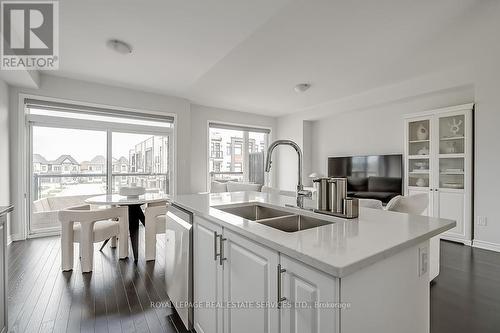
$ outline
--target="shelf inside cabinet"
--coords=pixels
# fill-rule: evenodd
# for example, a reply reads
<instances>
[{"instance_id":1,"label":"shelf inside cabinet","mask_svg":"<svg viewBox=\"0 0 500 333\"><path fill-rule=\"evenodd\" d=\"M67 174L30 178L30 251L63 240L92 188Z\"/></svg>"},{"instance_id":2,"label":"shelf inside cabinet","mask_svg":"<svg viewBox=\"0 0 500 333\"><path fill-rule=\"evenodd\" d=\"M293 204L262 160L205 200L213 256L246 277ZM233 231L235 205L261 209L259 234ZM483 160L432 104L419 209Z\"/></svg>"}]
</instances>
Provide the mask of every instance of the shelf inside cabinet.
<instances>
[{"instance_id":1,"label":"shelf inside cabinet","mask_svg":"<svg viewBox=\"0 0 500 333\"><path fill-rule=\"evenodd\" d=\"M425 143L431 141L427 139L428 140L410 140L409 142L410 144L417 143Z\"/></svg>"},{"instance_id":2,"label":"shelf inside cabinet","mask_svg":"<svg viewBox=\"0 0 500 333\"><path fill-rule=\"evenodd\" d=\"M465 156L465 154L461 153L452 153L448 154L444 153L446 154L440 154L437 156L441 159L459 158L464 158Z\"/></svg>"},{"instance_id":3,"label":"shelf inside cabinet","mask_svg":"<svg viewBox=\"0 0 500 333\"><path fill-rule=\"evenodd\" d=\"M462 140L466 138L463 136L458 136L456 137L441 137L440 140L443 141L459 140Z\"/></svg>"},{"instance_id":4,"label":"shelf inside cabinet","mask_svg":"<svg viewBox=\"0 0 500 333\"><path fill-rule=\"evenodd\" d=\"M440 174L443 175L464 175L464 171L441 171Z\"/></svg>"}]
</instances>

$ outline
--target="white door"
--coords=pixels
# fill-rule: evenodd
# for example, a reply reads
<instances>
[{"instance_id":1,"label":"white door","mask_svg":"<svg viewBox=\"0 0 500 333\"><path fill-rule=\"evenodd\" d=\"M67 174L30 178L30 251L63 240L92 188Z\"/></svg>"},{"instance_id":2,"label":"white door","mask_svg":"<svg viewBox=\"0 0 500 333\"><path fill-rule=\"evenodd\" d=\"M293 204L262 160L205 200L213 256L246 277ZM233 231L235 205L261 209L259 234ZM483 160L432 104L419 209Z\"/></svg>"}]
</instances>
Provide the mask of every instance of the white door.
<instances>
[{"instance_id":1,"label":"white door","mask_svg":"<svg viewBox=\"0 0 500 333\"><path fill-rule=\"evenodd\" d=\"M435 149L432 143L434 139L434 128L432 116L424 116L410 119L406 121L405 130L405 179L406 195L425 193L429 194L429 203L428 207L424 213L426 215L432 216L433 212L432 191L433 175L432 171L434 166L432 155Z\"/></svg>"},{"instance_id":2,"label":"white door","mask_svg":"<svg viewBox=\"0 0 500 333\"><path fill-rule=\"evenodd\" d=\"M455 228L449 230L443 234L444 238L459 241L470 242L471 236L471 212L470 207L472 188L472 183L471 179L472 171L472 142L471 111L458 110L456 111L443 113L436 117L436 127L439 132L438 136L439 141L436 145L438 150L438 159L436 171L438 175L435 179L435 212L433 216L455 220L457 224Z\"/></svg>"},{"instance_id":3,"label":"white door","mask_svg":"<svg viewBox=\"0 0 500 333\"><path fill-rule=\"evenodd\" d=\"M436 213L436 217L450 219L456 221L456 227L451 229L446 232L446 235L452 236L460 238L465 238L465 225L464 221L465 211L465 200L463 191L457 191L441 189L437 192L436 207L437 211Z\"/></svg>"},{"instance_id":4,"label":"white door","mask_svg":"<svg viewBox=\"0 0 500 333\"><path fill-rule=\"evenodd\" d=\"M194 265L193 270L194 274L194 299L195 303L201 305L194 308L194 328L197 333L222 333L223 329L222 324L222 309L216 305L222 301L222 270L217 257L218 251L220 250L218 244L220 235L222 235L222 227L195 216L193 235Z\"/></svg>"},{"instance_id":5,"label":"white door","mask_svg":"<svg viewBox=\"0 0 500 333\"><path fill-rule=\"evenodd\" d=\"M282 289L282 296L286 298L281 309L281 333L311 333L338 332L339 320L339 310L328 307L339 301L338 284L338 280L284 255L280 255L281 266L286 271L282 273L283 284ZM316 303L323 307L314 306Z\"/></svg>"},{"instance_id":6,"label":"white door","mask_svg":"<svg viewBox=\"0 0 500 333\"><path fill-rule=\"evenodd\" d=\"M277 303L277 268L279 261L278 253L255 243L224 228L224 238L222 252L223 257L224 295L224 300L229 306L224 312L224 333L277 333L279 329L279 310L274 306L262 306L266 304Z\"/></svg>"}]
</instances>

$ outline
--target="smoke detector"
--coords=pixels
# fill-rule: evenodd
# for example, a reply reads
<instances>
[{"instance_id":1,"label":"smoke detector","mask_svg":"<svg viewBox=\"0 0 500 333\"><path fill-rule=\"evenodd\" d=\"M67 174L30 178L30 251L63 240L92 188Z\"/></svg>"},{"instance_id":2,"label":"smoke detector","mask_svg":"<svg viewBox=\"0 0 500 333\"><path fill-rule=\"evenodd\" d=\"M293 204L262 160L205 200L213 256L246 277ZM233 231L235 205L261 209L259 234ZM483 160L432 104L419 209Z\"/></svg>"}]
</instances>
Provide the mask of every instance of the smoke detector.
<instances>
[{"instance_id":1,"label":"smoke detector","mask_svg":"<svg viewBox=\"0 0 500 333\"><path fill-rule=\"evenodd\" d=\"M295 92L300 93L304 92L310 88L311 86L311 84L307 83L298 83L294 88Z\"/></svg>"},{"instance_id":2,"label":"smoke detector","mask_svg":"<svg viewBox=\"0 0 500 333\"><path fill-rule=\"evenodd\" d=\"M118 53L123 54L128 54L132 53L132 49L131 45L123 41L116 39L110 39L106 42L106 46L112 50Z\"/></svg>"}]
</instances>

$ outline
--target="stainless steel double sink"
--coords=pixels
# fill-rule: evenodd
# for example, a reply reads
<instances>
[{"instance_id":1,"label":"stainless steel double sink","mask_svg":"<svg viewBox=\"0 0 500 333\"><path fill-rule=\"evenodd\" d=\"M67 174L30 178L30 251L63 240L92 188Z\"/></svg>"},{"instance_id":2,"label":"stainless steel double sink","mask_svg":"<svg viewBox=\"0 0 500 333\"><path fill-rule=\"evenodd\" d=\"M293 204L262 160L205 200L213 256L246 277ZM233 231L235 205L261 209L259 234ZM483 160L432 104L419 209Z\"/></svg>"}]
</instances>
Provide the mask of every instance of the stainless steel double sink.
<instances>
[{"instance_id":1,"label":"stainless steel double sink","mask_svg":"<svg viewBox=\"0 0 500 333\"><path fill-rule=\"evenodd\" d=\"M267 207L257 203L257 204L231 206L229 207L212 207L230 214L249 220L286 232L296 232L304 230L334 223L335 222L316 218L301 214L296 214L289 211Z\"/></svg>"}]
</instances>

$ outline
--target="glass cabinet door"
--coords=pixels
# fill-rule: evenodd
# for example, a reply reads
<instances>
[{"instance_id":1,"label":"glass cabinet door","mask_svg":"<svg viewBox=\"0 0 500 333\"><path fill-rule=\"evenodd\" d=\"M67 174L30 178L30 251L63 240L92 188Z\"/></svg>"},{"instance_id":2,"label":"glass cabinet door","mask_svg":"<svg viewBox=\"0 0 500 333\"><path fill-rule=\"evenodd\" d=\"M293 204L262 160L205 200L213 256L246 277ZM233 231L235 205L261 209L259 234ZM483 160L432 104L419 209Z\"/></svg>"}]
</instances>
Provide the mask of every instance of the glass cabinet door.
<instances>
[{"instance_id":1,"label":"glass cabinet door","mask_svg":"<svg viewBox=\"0 0 500 333\"><path fill-rule=\"evenodd\" d=\"M414 187L428 188L430 184L430 168L431 138L431 123L430 119L424 119L420 120L412 121L408 123L408 140L407 145L409 160L407 161L408 169L408 185Z\"/></svg>"},{"instance_id":2,"label":"glass cabinet door","mask_svg":"<svg viewBox=\"0 0 500 333\"><path fill-rule=\"evenodd\" d=\"M466 120L464 114L459 114L447 116L439 117L438 123L439 137L439 187L443 189L464 189L465 162Z\"/></svg>"}]
</instances>

